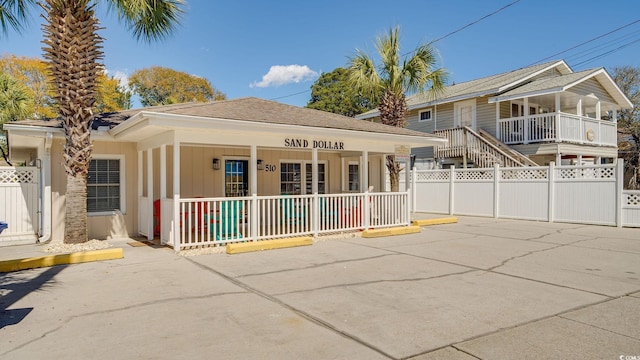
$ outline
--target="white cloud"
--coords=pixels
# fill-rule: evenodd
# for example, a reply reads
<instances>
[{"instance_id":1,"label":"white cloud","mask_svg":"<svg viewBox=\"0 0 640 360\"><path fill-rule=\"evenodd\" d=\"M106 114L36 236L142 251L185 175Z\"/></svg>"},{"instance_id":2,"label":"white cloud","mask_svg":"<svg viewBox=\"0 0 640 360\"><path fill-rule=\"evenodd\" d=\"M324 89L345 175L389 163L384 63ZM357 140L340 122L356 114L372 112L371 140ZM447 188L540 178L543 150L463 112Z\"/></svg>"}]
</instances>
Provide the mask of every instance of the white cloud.
<instances>
[{"instance_id":1,"label":"white cloud","mask_svg":"<svg viewBox=\"0 0 640 360\"><path fill-rule=\"evenodd\" d=\"M258 82L254 82L249 85L251 88L258 87L280 86L291 83L296 83L313 80L320 75L305 65L303 66L297 65L276 65L272 66L267 74L262 77L262 81Z\"/></svg>"},{"instance_id":2,"label":"white cloud","mask_svg":"<svg viewBox=\"0 0 640 360\"><path fill-rule=\"evenodd\" d=\"M111 76L117 80L119 81L119 85L123 87L125 89L130 90L129 85L129 81L128 76L125 72L117 70L113 71L109 71L108 69L105 69L105 73L107 76Z\"/></svg>"}]
</instances>

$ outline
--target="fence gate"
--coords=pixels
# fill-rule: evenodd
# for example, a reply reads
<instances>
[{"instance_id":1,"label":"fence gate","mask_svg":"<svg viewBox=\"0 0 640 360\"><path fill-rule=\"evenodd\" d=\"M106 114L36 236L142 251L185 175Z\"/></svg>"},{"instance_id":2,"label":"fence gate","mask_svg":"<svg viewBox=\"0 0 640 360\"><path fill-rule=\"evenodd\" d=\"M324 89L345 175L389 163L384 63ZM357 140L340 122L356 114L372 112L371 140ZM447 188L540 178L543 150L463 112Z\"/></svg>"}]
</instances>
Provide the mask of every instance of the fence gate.
<instances>
[{"instance_id":1,"label":"fence gate","mask_svg":"<svg viewBox=\"0 0 640 360\"><path fill-rule=\"evenodd\" d=\"M36 167L0 167L0 221L8 223L8 228L0 234L0 246L24 244L34 243L36 241L39 227L39 169Z\"/></svg>"}]
</instances>

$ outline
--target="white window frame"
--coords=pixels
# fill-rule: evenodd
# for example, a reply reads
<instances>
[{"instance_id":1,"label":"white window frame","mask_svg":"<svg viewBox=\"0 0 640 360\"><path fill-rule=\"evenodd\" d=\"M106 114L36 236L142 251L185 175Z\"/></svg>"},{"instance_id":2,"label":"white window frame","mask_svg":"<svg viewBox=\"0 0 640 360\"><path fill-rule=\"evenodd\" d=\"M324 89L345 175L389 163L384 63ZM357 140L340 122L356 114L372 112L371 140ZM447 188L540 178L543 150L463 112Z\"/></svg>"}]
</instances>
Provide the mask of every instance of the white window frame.
<instances>
[{"instance_id":1,"label":"white window frame","mask_svg":"<svg viewBox=\"0 0 640 360\"><path fill-rule=\"evenodd\" d=\"M120 209L107 211L99 211L93 212L87 211L87 217L100 216L105 216L112 215L116 211L118 211L124 215L126 214L126 182L125 184L126 175L125 171L126 167L126 160L125 155L119 154L93 154L91 158L93 160L119 160L120 168L119 172L120 176ZM89 185L87 183L87 188Z\"/></svg>"},{"instance_id":2,"label":"white window frame","mask_svg":"<svg viewBox=\"0 0 640 360\"><path fill-rule=\"evenodd\" d=\"M291 160L281 159L279 165L280 163L280 169L278 173L279 178L278 183L278 187L281 191L282 179L281 181L282 164L300 164L301 182L301 188L300 195L305 195L309 194L306 190L306 164L312 164L312 161L304 160ZM330 194L329 185L329 166L327 160L322 160L317 163L324 165L325 171L325 194Z\"/></svg>"},{"instance_id":3,"label":"white window frame","mask_svg":"<svg viewBox=\"0 0 640 360\"><path fill-rule=\"evenodd\" d=\"M356 161L349 161L347 164L347 169L346 173L347 177L346 181L347 189L348 192L360 192L361 188L361 166L360 162ZM355 190L352 190L350 185L352 184L350 177L351 173L350 172L350 167L355 164L358 168L358 175L356 179L357 181L357 187L359 187Z\"/></svg>"},{"instance_id":4,"label":"white window frame","mask_svg":"<svg viewBox=\"0 0 640 360\"><path fill-rule=\"evenodd\" d=\"M428 122L433 121L433 114L434 116L433 108L429 108L419 111L418 116L418 122ZM429 118L427 119L422 119L422 114L424 113L429 113Z\"/></svg>"}]
</instances>

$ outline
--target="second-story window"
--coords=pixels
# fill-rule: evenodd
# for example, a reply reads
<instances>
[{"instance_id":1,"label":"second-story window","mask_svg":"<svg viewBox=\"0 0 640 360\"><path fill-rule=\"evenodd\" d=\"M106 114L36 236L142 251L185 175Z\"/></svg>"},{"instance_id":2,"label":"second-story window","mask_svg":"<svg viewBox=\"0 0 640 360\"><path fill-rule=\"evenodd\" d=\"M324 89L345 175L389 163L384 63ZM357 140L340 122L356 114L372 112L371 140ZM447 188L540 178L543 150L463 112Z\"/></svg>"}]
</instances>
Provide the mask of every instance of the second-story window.
<instances>
[{"instance_id":1,"label":"second-story window","mask_svg":"<svg viewBox=\"0 0 640 360\"><path fill-rule=\"evenodd\" d=\"M420 122L433 120L432 119L432 111L431 109L427 109L419 112L419 120Z\"/></svg>"}]
</instances>

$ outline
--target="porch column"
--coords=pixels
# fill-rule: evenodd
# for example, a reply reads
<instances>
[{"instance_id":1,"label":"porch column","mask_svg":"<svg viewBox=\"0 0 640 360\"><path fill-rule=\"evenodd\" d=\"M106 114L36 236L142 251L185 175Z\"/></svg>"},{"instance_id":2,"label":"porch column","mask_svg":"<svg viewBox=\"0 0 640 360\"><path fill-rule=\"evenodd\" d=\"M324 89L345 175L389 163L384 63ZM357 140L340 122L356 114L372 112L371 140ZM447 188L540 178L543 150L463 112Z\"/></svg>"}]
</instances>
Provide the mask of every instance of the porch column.
<instances>
[{"instance_id":1,"label":"porch column","mask_svg":"<svg viewBox=\"0 0 640 360\"><path fill-rule=\"evenodd\" d=\"M583 159L582 154L578 154L577 157L577 164L575 165L580 166L582 165L582 161Z\"/></svg>"},{"instance_id":2,"label":"porch column","mask_svg":"<svg viewBox=\"0 0 640 360\"><path fill-rule=\"evenodd\" d=\"M166 165L166 145L162 144L160 148L160 190L159 194L160 202L160 210L162 209L162 202L166 199L167 195L166 190L166 176L167 170ZM161 243L163 242L163 235L165 232L164 230L167 225L162 220L162 212L161 210L158 215L160 224L160 235L159 235Z\"/></svg>"},{"instance_id":3,"label":"porch column","mask_svg":"<svg viewBox=\"0 0 640 360\"><path fill-rule=\"evenodd\" d=\"M560 143L561 139L561 135L560 131L561 127L560 124L561 118L560 113L561 115L561 106L560 93L555 93L555 113L556 111L555 120L555 141ZM556 165L560 165L560 161L556 161Z\"/></svg>"},{"instance_id":4,"label":"porch column","mask_svg":"<svg viewBox=\"0 0 640 360\"><path fill-rule=\"evenodd\" d=\"M361 158L362 160L362 171L361 176L363 187L363 192L365 196L361 205L361 213L362 225L364 229L368 229L370 224L370 217L371 213L369 209L370 204L369 201L369 171L368 166L369 162L367 150L363 150Z\"/></svg>"},{"instance_id":5,"label":"porch column","mask_svg":"<svg viewBox=\"0 0 640 360\"><path fill-rule=\"evenodd\" d=\"M578 116L582 116L583 115L582 110L582 98L580 98L577 103L576 106L576 113Z\"/></svg>"},{"instance_id":6,"label":"porch column","mask_svg":"<svg viewBox=\"0 0 640 360\"><path fill-rule=\"evenodd\" d=\"M601 102L599 99L596 103L596 111L595 109L596 114L596 118L597 120L601 120Z\"/></svg>"},{"instance_id":7,"label":"porch column","mask_svg":"<svg viewBox=\"0 0 640 360\"><path fill-rule=\"evenodd\" d=\"M594 164L596 165L600 165L602 162L601 156L596 156L594 159Z\"/></svg>"},{"instance_id":8,"label":"porch column","mask_svg":"<svg viewBox=\"0 0 640 360\"><path fill-rule=\"evenodd\" d=\"M146 223L148 231L147 238L152 241L154 237L153 218L153 156L153 149L148 149L147 152L147 204L148 211L147 214L150 214L152 216L147 216Z\"/></svg>"},{"instance_id":9,"label":"porch column","mask_svg":"<svg viewBox=\"0 0 640 360\"><path fill-rule=\"evenodd\" d=\"M259 226L258 225L258 210L257 187L257 179L258 175L257 162L258 161L257 154L257 145L250 145L250 163L249 167L250 181L250 193L252 197L251 203L250 224L249 223L250 231L250 236L255 240L257 239Z\"/></svg>"},{"instance_id":10,"label":"porch column","mask_svg":"<svg viewBox=\"0 0 640 360\"><path fill-rule=\"evenodd\" d=\"M257 153L257 145L251 145L250 150L250 158L249 173L251 174L250 179L250 192L252 195L257 193L257 160L258 162Z\"/></svg>"},{"instance_id":11,"label":"porch column","mask_svg":"<svg viewBox=\"0 0 640 360\"><path fill-rule=\"evenodd\" d=\"M180 202L179 204L180 196L180 177L181 173L180 166L180 140L174 140L173 147L173 217L173 234L173 243L174 251L178 252L180 249L180 238L181 234L180 223Z\"/></svg>"},{"instance_id":12,"label":"porch column","mask_svg":"<svg viewBox=\"0 0 640 360\"><path fill-rule=\"evenodd\" d=\"M137 218L138 224L138 230L139 232L144 229L146 219L142 219L141 215L141 211L140 207L144 205L141 204L141 200L144 194L143 193L143 151L138 150L137 153L137 196L137 200L138 214Z\"/></svg>"},{"instance_id":13,"label":"porch column","mask_svg":"<svg viewBox=\"0 0 640 360\"><path fill-rule=\"evenodd\" d=\"M612 121L615 123L617 123L617 107L614 107L612 110Z\"/></svg>"},{"instance_id":14,"label":"porch column","mask_svg":"<svg viewBox=\"0 0 640 360\"><path fill-rule=\"evenodd\" d=\"M500 115L500 102L496 102L496 137L501 141L502 141L501 136Z\"/></svg>"},{"instance_id":15,"label":"porch column","mask_svg":"<svg viewBox=\"0 0 640 360\"><path fill-rule=\"evenodd\" d=\"M558 152L557 154L556 152L556 162L554 162L558 165L556 166L561 166L562 164L561 165L562 154Z\"/></svg>"},{"instance_id":16,"label":"porch column","mask_svg":"<svg viewBox=\"0 0 640 360\"><path fill-rule=\"evenodd\" d=\"M311 231L313 232L314 236L318 235L320 216L319 202L318 195L318 149L314 147L312 150L312 192L313 196L312 200L311 223Z\"/></svg>"},{"instance_id":17,"label":"porch column","mask_svg":"<svg viewBox=\"0 0 640 360\"><path fill-rule=\"evenodd\" d=\"M523 130L524 144L528 144L529 142L529 114L530 116L529 110L528 97L524 97L524 123L523 125L524 129Z\"/></svg>"}]
</instances>

